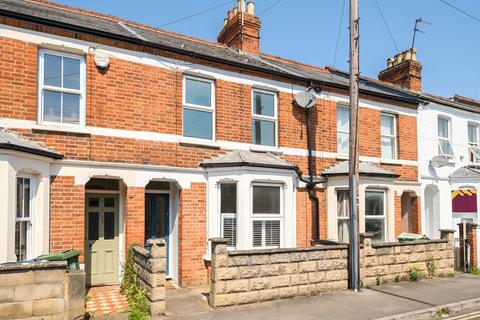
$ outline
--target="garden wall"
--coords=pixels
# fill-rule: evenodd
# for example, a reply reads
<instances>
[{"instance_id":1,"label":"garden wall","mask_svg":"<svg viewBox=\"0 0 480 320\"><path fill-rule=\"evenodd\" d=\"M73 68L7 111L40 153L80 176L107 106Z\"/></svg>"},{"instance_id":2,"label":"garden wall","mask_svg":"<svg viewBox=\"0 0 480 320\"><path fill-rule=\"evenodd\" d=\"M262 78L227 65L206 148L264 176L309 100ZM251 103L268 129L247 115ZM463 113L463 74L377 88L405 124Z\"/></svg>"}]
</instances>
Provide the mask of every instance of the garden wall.
<instances>
[{"instance_id":1,"label":"garden wall","mask_svg":"<svg viewBox=\"0 0 480 320\"><path fill-rule=\"evenodd\" d=\"M0 265L0 319L62 319L83 319L85 311L85 274L82 270L77 270L66 273L66 262L61 262L37 262L18 264L6 264Z\"/></svg>"},{"instance_id":2,"label":"garden wall","mask_svg":"<svg viewBox=\"0 0 480 320\"><path fill-rule=\"evenodd\" d=\"M211 239L212 247L212 256L209 304L214 307L242 304L300 296L306 296L339 289L346 289L348 285L348 245L341 244L325 245L303 248L235 251L228 251L226 239L217 238ZM408 278L411 269L417 269L425 275L427 274L427 262L435 266L435 274L441 276L453 273L453 231L443 230L441 240L426 240L401 243L392 243L372 244L370 236L366 235L362 238L361 259L361 277L364 287Z\"/></svg>"},{"instance_id":3,"label":"garden wall","mask_svg":"<svg viewBox=\"0 0 480 320\"><path fill-rule=\"evenodd\" d=\"M148 305L152 316L157 316L165 314L165 297L166 267L166 253L165 240L148 240L151 247L147 249L139 246L134 246L133 249L134 260L137 266L136 270L141 289L145 290Z\"/></svg>"}]
</instances>

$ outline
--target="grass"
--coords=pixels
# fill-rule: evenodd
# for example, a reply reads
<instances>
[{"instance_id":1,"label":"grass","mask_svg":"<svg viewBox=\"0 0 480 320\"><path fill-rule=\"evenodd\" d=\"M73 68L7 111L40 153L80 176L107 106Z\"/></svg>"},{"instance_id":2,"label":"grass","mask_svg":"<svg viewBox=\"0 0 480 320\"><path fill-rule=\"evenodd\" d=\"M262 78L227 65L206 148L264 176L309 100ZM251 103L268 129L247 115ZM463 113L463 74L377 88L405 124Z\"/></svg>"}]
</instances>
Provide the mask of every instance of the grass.
<instances>
[{"instance_id":1,"label":"grass","mask_svg":"<svg viewBox=\"0 0 480 320\"><path fill-rule=\"evenodd\" d=\"M435 314L437 318L438 317L448 317L449 313L449 310L448 309L440 308L442 309L438 309Z\"/></svg>"},{"instance_id":2,"label":"grass","mask_svg":"<svg viewBox=\"0 0 480 320\"><path fill-rule=\"evenodd\" d=\"M476 267L478 268L474 268L471 267L467 268L467 273L469 273L473 275L480 275L480 268Z\"/></svg>"},{"instance_id":3,"label":"grass","mask_svg":"<svg viewBox=\"0 0 480 320\"><path fill-rule=\"evenodd\" d=\"M420 267L416 265L415 265L410 269L409 274L409 280L413 282L413 281L417 281L422 278L422 273Z\"/></svg>"}]
</instances>

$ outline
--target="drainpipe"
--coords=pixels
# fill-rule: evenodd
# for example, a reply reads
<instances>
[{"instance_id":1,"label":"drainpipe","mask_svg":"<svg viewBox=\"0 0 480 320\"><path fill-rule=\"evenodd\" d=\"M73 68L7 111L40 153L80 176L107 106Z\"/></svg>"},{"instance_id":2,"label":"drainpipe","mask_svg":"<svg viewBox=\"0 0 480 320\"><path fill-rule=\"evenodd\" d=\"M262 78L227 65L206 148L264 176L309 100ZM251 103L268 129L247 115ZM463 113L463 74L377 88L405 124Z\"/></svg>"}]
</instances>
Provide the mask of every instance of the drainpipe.
<instances>
[{"instance_id":1,"label":"drainpipe","mask_svg":"<svg viewBox=\"0 0 480 320\"><path fill-rule=\"evenodd\" d=\"M313 156L310 125L310 108L306 108L306 124L307 138L308 160L308 174L309 176L307 180L303 177L301 172L299 172L299 177L300 181L306 183L308 191L309 198L314 206L315 207L315 211L312 223L316 226L312 235L313 241L319 240L320 238L319 229L320 225L319 212L319 200L315 193L315 186L321 182L314 182L314 173L313 165L315 160ZM313 88L309 88L309 90Z\"/></svg>"}]
</instances>

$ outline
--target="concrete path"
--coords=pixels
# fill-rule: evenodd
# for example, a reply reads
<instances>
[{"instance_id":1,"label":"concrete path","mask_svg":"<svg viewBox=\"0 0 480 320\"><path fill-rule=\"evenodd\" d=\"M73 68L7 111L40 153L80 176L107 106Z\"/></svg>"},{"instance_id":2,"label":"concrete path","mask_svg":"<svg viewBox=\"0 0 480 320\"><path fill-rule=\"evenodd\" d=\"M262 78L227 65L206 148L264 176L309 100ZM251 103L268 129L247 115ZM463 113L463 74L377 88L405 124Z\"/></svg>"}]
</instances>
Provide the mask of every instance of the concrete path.
<instances>
[{"instance_id":1,"label":"concrete path","mask_svg":"<svg viewBox=\"0 0 480 320\"><path fill-rule=\"evenodd\" d=\"M257 320L274 319L278 320L295 319L375 319L400 314L464 300L480 298L480 277L462 274L455 277L420 281L413 283L405 282L379 286L372 289L365 289L358 293L347 291L340 291L313 297L284 300L224 308L213 310L204 305L206 300L197 295L195 304L200 304L202 309L193 308L193 304L188 304L187 300L182 301L183 305L172 306L167 299L167 311L169 311L169 318L176 319L194 320L198 319L207 320L233 319L246 320ZM189 298L195 298L192 294Z\"/></svg>"}]
</instances>

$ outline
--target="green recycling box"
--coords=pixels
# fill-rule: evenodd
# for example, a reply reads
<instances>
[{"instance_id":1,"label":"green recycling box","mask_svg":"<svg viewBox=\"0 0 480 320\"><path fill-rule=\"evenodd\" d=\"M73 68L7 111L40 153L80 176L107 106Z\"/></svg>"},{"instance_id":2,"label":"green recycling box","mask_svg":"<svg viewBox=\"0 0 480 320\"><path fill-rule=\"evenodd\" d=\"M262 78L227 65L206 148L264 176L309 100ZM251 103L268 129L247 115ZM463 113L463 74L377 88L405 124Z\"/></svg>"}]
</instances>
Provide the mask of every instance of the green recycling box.
<instances>
[{"instance_id":1,"label":"green recycling box","mask_svg":"<svg viewBox=\"0 0 480 320\"><path fill-rule=\"evenodd\" d=\"M397 236L398 241L402 241L400 242L407 241L412 241L425 239L424 236L423 236L419 234L409 233L404 232Z\"/></svg>"},{"instance_id":2,"label":"green recycling box","mask_svg":"<svg viewBox=\"0 0 480 320\"><path fill-rule=\"evenodd\" d=\"M45 260L50 261L67 261L67 271L74 270L79 270L79 265L78 258L80 254L80 251L71 249L66 251L47 254L46 255L42 255L34 259L37 261Z\"/></svg>"}]
</instances>

